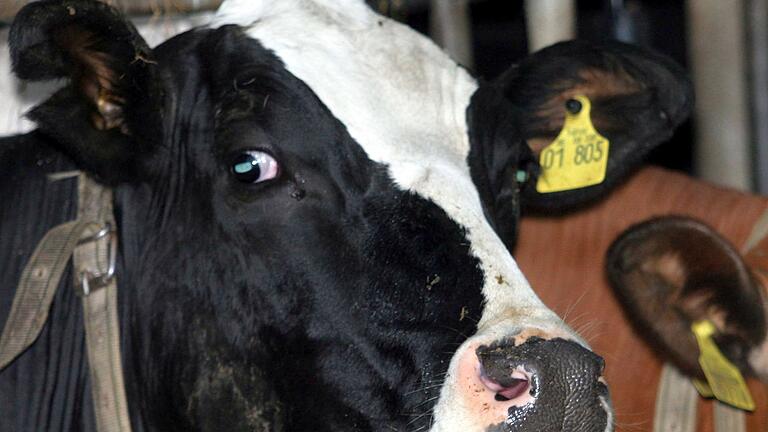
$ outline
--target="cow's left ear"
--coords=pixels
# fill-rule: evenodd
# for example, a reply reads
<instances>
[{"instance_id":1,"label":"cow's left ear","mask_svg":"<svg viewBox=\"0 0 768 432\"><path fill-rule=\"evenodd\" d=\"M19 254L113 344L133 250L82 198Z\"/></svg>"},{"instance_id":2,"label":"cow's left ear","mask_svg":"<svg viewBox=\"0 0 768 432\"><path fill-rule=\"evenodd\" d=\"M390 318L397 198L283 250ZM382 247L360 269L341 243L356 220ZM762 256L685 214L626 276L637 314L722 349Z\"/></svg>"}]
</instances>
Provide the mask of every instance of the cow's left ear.
<instances>
[{"instance_id":1,"label":"cow's left ear","mask_svg":"<svg viewBox=\"0 0 768 432\"><path fill-rule=\"evenodd\" d=\"M580 41L570 41L554 45L533 54L490 83L482 84L472 98L468 113L472 149L470 160L474 178L481 178L479 186L487 204L493 208L495 221L501 225L512 216L513 209L507 201L520 188L523 209L560 211L594 200L619 182L659 143L670 137L676 127L688 117L692 102L692 87L683 70L670 59L633 46L614 41L597 44ZM543 148L553 142L563 128L567 102L578 96L585 96L591 103L591 119L597 131L610 141L605 178L601 183L577 189L541 194L536 189L539 155Z\"/></svg>"},{"instance_id":2,"label":"cow's left ear","mask_svg":"<svg viewBox=\"0 0 768 432\"><path fill-rule=\"evenodd\" d=\"M766 303L764 289L731 244L708 226L691 218L674 216L655 218L628 228L609 248L606 258L607 276L631 320L648 342L689 375L702 376L698 361L699 351L691 325L704 319L712 322L716 329L714 340L726 356L743 371L761 375L768 380L768 370L764 370L765 366L755 361L755 354L766 342Z\"/></svg>"},{"instance_id":3,"label":"cow's left ear","mask_svg":"<svg viewBox=\"0 0 768 432\"><path fill-rule=\"evenodd\" d=\"M159 131L155 113L159 92L154 89L154 64L151 51L131 23L114 8L96 0L54 0L29 3L17 15L8 34L14 73L21 79L34 80L68 79L68 85L30 112L29 116L43 133L50 135L61 149L83 168L105 181L114 183L130 178L135 170L137 157L150 148Z\"/></svg>"}]
</instances>

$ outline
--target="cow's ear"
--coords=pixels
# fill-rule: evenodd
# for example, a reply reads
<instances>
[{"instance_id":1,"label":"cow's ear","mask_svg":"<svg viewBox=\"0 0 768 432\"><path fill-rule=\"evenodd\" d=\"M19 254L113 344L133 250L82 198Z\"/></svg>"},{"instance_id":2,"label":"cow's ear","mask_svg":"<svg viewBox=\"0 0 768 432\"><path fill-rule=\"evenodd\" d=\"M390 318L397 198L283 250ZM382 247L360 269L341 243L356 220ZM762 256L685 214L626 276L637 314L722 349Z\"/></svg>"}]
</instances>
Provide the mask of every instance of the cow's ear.
<instances>
[{"instance_id":1,"label":"cow's ear","mask_svg":"<svg viewBox=\"0 0 768 432\"><path fill-rule=\"evenodd\" d=\"M691 326L695 321L708 320L716 326L715 342L727 357L743 371L762 373L751 369L750 354L766 340L766 321L763 289L733 246L712 229L701 222L685 217L674 216L652 219L629 228L609 248L606 259L607 276L630 318L646 339L689 375L702 376L698 362L699 351Z\"/></svg>"},{"instance_id":2,"label":"cow's ear","mask_svg":"<svg viewBox=\"0 0 768 432\"><path fill-rule=\"evenodd\" d=\"M137 156L149 149L158 132L156 118L151 111L157 104L158 92L153 89L154 64L151 51L131 23L112 7L94 0L58 0L31 2L17 14L10 31L9 42L14 73L21 79L36 80L67 79L68 85L30 112L29 117L36 122L40 130L53 137L55 142L84 169L91 172L107 182L116 182L130 178L135 173Z\"/></svg>"},{"instance_id":3,"label":"cow's ear","mask_svg":"<svg viewBox=\"0 0 768 432\"><path fill-rule=\"evenodd\" d=\"M684 71L670 59L633 46L614 41L595 44L582 41L568 41L551 46L535 53L511 68L493 82L482 85L473 98L470 109L475 115L469 131L486 135L486 141L479 140L479 145L494 148L492 152L504 156L503 146L516 149L522 141L528 144L524 154L512 156L517 165L510 169L506 161L490 158L492 165L509 171L506 175L490 174L491 178L528 179L521 187L521 203L525 210L561 211L594 200L619 182L659 143L670 137L676 127L688 117L692 102L692 88ZM591 118L596 130L610 141L605 180L598 184L577 189L541 194L536 189L539 155L543 148L553 142L563 128L567 102L578 96L585 96L591 103ZM500 191L510 187L501 183L494 187ZM503 123L518 122L513 128Z\"/></svg>"},{"instance_id":4,"label":"cow's ear","mask_svg":"<svg viewBox=\"0 0 768 432\"><path fill-rule=\"evenodd\" d=\"M532 153L523 141L518 119L519 115L500 90L497 83L481 84L473 95L467 113L467 118L471 145L468 160L472 176L489 217L488 218L501 238L509 249L513 248L517 235L517 230L520 214L520 191L526 180L518 177L518 173L526 174L535 164Z\"/></svg>"}]
</instances>

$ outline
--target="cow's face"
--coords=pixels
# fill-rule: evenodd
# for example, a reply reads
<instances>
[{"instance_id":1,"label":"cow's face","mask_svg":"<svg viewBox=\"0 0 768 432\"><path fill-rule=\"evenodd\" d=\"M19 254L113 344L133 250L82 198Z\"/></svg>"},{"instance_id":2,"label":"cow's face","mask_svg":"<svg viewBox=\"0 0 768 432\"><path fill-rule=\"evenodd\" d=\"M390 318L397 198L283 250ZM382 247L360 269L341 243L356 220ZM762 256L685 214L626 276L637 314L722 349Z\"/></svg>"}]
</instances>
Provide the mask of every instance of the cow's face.
<instances>
[{"instance_id":1,"label":"cow's face","mask_svg":"<svg viewBox=\"0 0 768 432\"><path fill-rule=\"evenodd\" d=\"M480 91L472 78L423 37L368 10L362 2L282 1L269 5L248 1L226 3L214 28L191 31L149 51L130 26L105 6L86 1L33 4L20 14L11 34L17 74L29 78L71 77L73 84L32 112L41 129L86 170L116 186L122 255L120 284L130 315L130 369L139 382L134 390L150 424L170 428L291 430L602 431L613 428L606 387L601 380L602 360L537 299L491 224L514 226L519 186L512 172L531 161L524 120L504 92ZM620 66L603 72L630 82L604 91L604 98L649 87ZM542 80L542 107L572 87L566 79L559 89ZM520 84L521 77L512 74L503 82ZM668 108L655 100L646 110Z\"/></svg>"}]
</instances>

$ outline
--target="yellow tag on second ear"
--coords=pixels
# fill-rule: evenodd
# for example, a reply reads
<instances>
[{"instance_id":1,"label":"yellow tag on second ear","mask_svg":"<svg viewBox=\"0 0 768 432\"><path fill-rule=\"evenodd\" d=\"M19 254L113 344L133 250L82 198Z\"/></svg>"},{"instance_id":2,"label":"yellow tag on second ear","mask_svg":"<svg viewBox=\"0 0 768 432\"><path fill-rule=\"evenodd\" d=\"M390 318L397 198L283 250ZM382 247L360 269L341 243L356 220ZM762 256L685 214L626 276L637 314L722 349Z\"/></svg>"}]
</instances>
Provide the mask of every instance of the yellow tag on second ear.
<instances>
[{"instance_id":1,"label":"yellow tag on second ear","mask_svg":"<svg viewBox=\"0 0 768 432\"><path fill-rule=\"evenodd\" d=\"M722 402L743 410L754 411L755 405L749 390L738 368L729 361L721 352L712 338L716 328L711 322L704 320L693 324L692 329L696 337L700 351L699 361L708 383L715 398Z\"/></svg>"},{"instance_id":2,"label":"yellow tag on second ear","mask_svg":"<svg viewBox=\"0 0 768 432\"><path fill-rule=\"evenodd\" d=\"M595 130L590 118L591 104L587 96L578 96L567 102L564 126L555 140L541 151L539 161L542 170L537 182L536 189L539 193L549 193L576 189L601 183L604 180L607 166L609 147L609 141Z\"/></svg>"},{"instance_id":3,"label":"yellow tag on second ear","mask_svg":"<svg viewBox=\"0 0 768 432\"><path fill-rule=\"evenodd\" d=\"M711 398L715 396L711 388L707 382L699 379L693 378L692 382L695 388L702 397L707 398Z\"/></svg>"}]
</instances>

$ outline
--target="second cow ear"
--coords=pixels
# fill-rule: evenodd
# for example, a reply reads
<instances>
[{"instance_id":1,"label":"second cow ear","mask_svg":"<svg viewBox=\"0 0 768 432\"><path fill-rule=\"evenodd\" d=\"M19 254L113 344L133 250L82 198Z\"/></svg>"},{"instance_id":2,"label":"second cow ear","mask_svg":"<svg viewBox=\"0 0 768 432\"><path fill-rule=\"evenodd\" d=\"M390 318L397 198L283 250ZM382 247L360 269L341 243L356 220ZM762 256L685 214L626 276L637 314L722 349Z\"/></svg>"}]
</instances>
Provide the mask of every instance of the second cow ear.
<instances>
[{"instance_id":1,"label":"second cow ear","mask_svg":"<svg viewBox=\"0 0 768 432\"><path fill-rule=\"evenodd\" d=\"M529 180L521 185L521 204L525 210L561 211L594 200L614 186L639 164L654 147L671 136L675 128L689 116L693 98L691 85L683 69L668 58L631 45L613 41L596 44L580 41L570 41L556 44L535 53L511 68L496 80L481 86L473 98L470 108L470 131L475 133L495 137L495 142L488 143L478 142L478 146L493 147L496 154L514 153L517 164L506 178L525 179L524 170L528 173ZM586 96L591 103L591 118L596 130L610 142L605 179L602 183L577 189L548 193L537 193L538 158L541 151L555 139L563 128L567 101L578 96ZM499 161L495 156L488 169L503 166L508 169L509 161ZM506 185L498 184L495 189L502 190ZM521 142L528 145L520 148Z\"/></svg>"},{"instance_id":2,"label":"second cow ear","mask_svg":"<svg viewBox=\"0 0 768 432\"><path fill-rule=\"evenodd\" d=\"M607 276L630 318L650 343L667 355L668 359L689 375L702 376L698 361L699 350L691 326L695 321L708 320L716 326L715 342L727 357L742 370L760 374L764 371L755 370L749 355L766 340L766 321L763 289L735 249L714 230L700 222L686 217L665 217L652 219L629 228L609 248L606 259Z\"/></svg>"},{"instance_id":3,"label":"second cow ear","mask_svg":"<svg viewBox=\"0 0 768 432\"><path fill-rule=\"evenodd\" d=\"M17 15L10 29L9 42L14 73L21 79L36 81L62 78L68 80L68 85L31 111L29 116L43 133L52 136L64 152L82 167L104 181L113 183L130 178L140 154L145 153L160 131L154 109L159 105L155 99L162 93L155 88L155 63L150 49L130 22L110 5L94 0L46 0L27 4Z\"/></svg>"}]
</instances>

